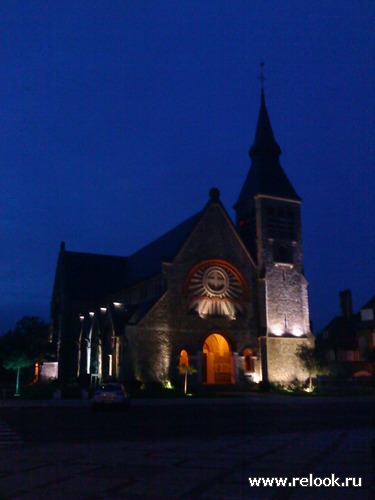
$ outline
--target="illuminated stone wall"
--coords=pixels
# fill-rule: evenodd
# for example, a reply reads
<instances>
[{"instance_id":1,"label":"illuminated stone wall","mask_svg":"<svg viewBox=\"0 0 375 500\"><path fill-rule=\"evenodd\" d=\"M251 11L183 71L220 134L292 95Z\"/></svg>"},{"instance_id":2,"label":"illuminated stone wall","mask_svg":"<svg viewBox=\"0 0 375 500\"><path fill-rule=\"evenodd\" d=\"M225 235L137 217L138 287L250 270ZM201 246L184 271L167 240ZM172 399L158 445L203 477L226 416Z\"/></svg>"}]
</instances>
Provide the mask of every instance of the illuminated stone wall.
<instances>
[{"instance_id":1,"label":"illuminated stone wall","mask_svg":"<svg viewBox=\"0 0 375 500\"><path fill-rule=\"evenodd\" d=\"M121 373L122 378L129 380L134 379L143 383L154 381L164 384L170 379L171 355L171 345L173 334L173 327L171 330L168 302L164 296L154 307L138 325L127 325L125 333L124 352Z\"/></svg>"},{"instance_id":2,"label":"illuminated stone wall","mask_svg":"<svg viewBox=\"0 0 375 500\"><path fill-rule=\"evenodd\" d=\"M251 347L257 352L257 312L256 269L220 203L210 202L200 222L173 263L165 263L164 268L167 285L167 290L163 296L137 325L126 327L126 334L128 346L124 359L124 373L129 377L133 374L128 370L131 364L135 378L141 381L155 380L164 383L167 376L171 380L179 380L178 369L180 350L186 350L190 356L195 356L202 352L205 339L212 333L218 333L224 336L228 342L232 351L241 353L245 347ZM233 320L225 316L213 316L202 319L196 312L189 310L189 301L184 292L187 277L193 267L208 259L220 259L235 267L244 279L247 290L243 313Z\"/></svg>"},{"instance_id":3,"label":"illuminated stone wall","mask_svg":"<svg viewBox=\"0 0 375 500\"><path fill-rule=\"evenodd\" d=\"M268 333L279 336L288 333L298 337L308 334L310 330L309 323L309 316L307 294L307 284L305 278L296 269L282 265L278 266L276 265L269 270L266 275L266 297L267 309L266 313L267 317Z\"/></svg>"},{"instance_id":4,"label":"illuminated stone wall","mask_svg":"<svg viewBox=\"0 0 375 500\"><path fill-rule=\"evenodd\" d=\"M295 354L297 346L305 342L313 343L313 339L310 329L307 282L303 274L303 257L300 206L298 202L261 196L256 199L258 256L259 268L263 270L259 286L259 303L265 305L264 310L260 307L261 321L267 340L263 348L264 354L267 349L267 362L263 361L263 379L275 382L287 383L296 378L302 381L306 379L308 375L303 371ZM293 213L292 223L283 217L278 220L274 214ZM281 246L289 250L282 258L278 250ZM272 221L269 216L270 210L273 215Z\"/></svg>"},{"instance_id":5,"label":"illuminated stone wall","mask_svg":"<svg viewBox=\"0 0 375 500\"><path fill-rule=\"evenodd\" d=\"M296 265L276 265L271 258L272 242L265 241L264 261L268 262L263 279L257 280L257 270L238 237L221 204L211 202L202 219L174 262L163 264L167 286L165 294L138 324L126 328L126 347L123 372L126 378L135 378L143 382L154 380L164 384L169 380L177 381L180 350L186 350L192 358L202 352L205 339L212 333L219 333L227 339L232 352L241 356L245 348L251 347L258 358L255 364L255 376L265 379L265 370L270 381L286 383L296 378L304 381L308 375L301 367L295 355L296 347L310 338L307 292L307 283L301 271L301 245L295 245ZM224 316L200 317L196 312L189 310L189 302L184 290L189 272L202 262L211 259L220 259L235 267L244 279L247 291L243 314L233 320ZM262 362L258 347L259 321L263 316L265 323L264 334L268 330L266 368L261 370Z\"/></svg>"},{"instance_id":6,"label":"illuminated stone wall","mask_svg":"<svg viewBox=\"0 0 375 500\"><path fill-rule=\"evenodd\" d=\"M256 335L257 337L256 278L256 270L248 254L220 203L210 202L210 205L201 221L188 242L178 256L172 266L166 266L168 285L168 292L173 296L171 312L179 326L179 330L174 339L173 351L176 356L183 347L189 352L196 353L202 350L205 339L212 333L219 333L226 338L233 352L242 353L244 348L257 345ZM244 279L248 293L245 300L243 314L232 320L226 317L211 316L204 319L195 313L188 310L188 300L181 292L181 288L184 284L189 271L195 266L206 259L220 259L235 267Z\"/></svg>"},{"instance_id":7,"label":"illuminated stone wall","mask_svg":"<svg viewBox=\"0 0 375 500\"><path fill-rule=\"evenodd\" d=\"M267 345L268 371L268 377L270 382L289 383L293 380L297 379L301 381L305 381L309 375L302 367L296 355L296 351L297 347L303 344L310 343L310 341L305 338L267 338Z\"/></svg>"}]
</instances>

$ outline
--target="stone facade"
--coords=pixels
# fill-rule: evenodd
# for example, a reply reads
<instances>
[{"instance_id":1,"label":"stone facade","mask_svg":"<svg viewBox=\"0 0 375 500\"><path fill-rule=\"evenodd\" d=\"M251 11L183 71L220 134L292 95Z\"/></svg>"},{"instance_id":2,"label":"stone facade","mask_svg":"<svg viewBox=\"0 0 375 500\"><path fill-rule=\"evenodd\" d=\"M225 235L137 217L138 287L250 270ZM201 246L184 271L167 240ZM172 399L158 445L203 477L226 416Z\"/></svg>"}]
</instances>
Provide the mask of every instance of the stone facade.
<instances>
[{"instance_id":1,"label":"stone facade","mask_svg":"<svg viewBox=\"0 0 375 500\"><path fill-rule=\"evenodd\" d=\"M136 325L126 327L126 334L130 351L126 355L126 366L134 367L134 376L146 381L151 378L159 381L174 379L177 371L181 351L186 350L189 355L202 356L205 339L213 333L218 333L226 339L232 352L242 352L247 346L257 351L257 332L256 281L256 270L250 256L238 236L224 209L219 201L211 201L201 220L173 263L164 264L167 286L166 292L145 317ZM191 270L197 265L218 263L225 268L235 266L238 273L243 279L244 292L243 309L240 315L234 320L226 316L214 315L204 319L189 309L189 302L186 291L188 286L187 279Z\"/></svg>"},{"instance_id":2,"label":"stone facade","mask_svg":"<svg viewBox=\"0 0 375 500\"><path fill-rule=\"evenodd\" d=\"M267 337L268 379L271 382L275 382L283 384L287 384L295 380L303 381L307 379L309 375L307 371L302 368L296 356L296 351L299 346L303 344L312 345L311 341L304 338L295 338Z\"/></svg>"}]
</instances>

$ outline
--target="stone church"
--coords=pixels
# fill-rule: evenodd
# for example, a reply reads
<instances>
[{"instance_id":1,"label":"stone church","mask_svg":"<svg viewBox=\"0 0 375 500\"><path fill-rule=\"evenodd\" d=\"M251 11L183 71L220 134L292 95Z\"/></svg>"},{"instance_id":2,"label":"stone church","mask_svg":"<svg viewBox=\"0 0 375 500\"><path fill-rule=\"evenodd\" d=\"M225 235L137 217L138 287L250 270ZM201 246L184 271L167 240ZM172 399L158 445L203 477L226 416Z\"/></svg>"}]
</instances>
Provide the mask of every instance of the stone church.
<instances>
[{"instance_id":1,"label":"stone church","mask_svg":"<svg viewBox=\"0 0 375 500\"><path fill-rule=\"evenodd\" d=\"M296 378L302 380L307 378L295 354L297 347L303 343L312 344L313 337L310 331L307 283L304 277L300 212L301 201L279 162L281 150L274 137L262 90L260 108L254 141L249 152L251 165L235 206L235 224L221 202L219 190L212 188L202 210L130 256L112 256L69 251L61 244L54 284L51 307L51 328L58 347L58 372L61 382L80 377L91 382L113 378L121 381L158 382L165 386L180 384L179 365L193 366L196 372L192 380L197 384L239 384L247 379L254 382L267 381L286 383Z\"/></svg>"}]
</instances>

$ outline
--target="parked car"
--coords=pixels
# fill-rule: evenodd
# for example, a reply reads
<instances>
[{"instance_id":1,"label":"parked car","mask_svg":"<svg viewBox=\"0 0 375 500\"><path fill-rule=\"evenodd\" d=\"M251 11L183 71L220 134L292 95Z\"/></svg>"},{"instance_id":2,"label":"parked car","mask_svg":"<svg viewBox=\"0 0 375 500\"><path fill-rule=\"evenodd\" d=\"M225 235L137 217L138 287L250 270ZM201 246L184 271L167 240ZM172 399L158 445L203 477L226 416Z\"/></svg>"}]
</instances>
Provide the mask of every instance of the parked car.
<instances>
[{"instance_id":1,"label":"parked car","mask_svg":"<svg viewBox=\"0 0 375 500\"><path fill-rule=\"evenodd\" d=\"M130 398L123 385L118 383L105 383L98 386L94 394L92 403L94 408L105 407L111 407L128 408L130 404Z\"/></svg>"}]
</instances>

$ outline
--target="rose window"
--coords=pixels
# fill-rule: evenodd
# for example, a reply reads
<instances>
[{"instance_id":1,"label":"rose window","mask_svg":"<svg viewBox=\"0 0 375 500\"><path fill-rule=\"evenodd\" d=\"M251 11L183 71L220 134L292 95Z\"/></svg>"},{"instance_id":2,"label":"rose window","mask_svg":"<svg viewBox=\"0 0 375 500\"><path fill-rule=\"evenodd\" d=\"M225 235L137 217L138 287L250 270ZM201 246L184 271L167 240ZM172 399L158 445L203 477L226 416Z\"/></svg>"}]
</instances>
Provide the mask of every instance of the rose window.
<instances>
[{"instance_id":1,"label":"rose window","mask_svg":"<svg viewBox=\"0 0 375 500\"><path fill-rule=\"evenodd\" d=\"M189 309L198 313L200 317L205 318L212 316L225 316L231 319L235 319L238 314L242 312L243 308L243 290L239 279L235 273L229 268L221 264L219 265L206 264L195 270L189 280L187 288L188 304Z\"/></svg>"}]
</instances>

